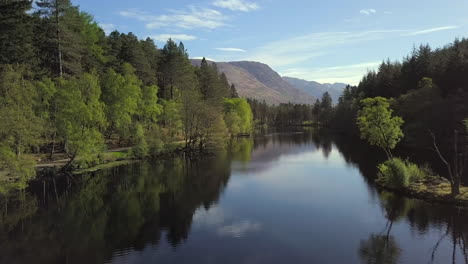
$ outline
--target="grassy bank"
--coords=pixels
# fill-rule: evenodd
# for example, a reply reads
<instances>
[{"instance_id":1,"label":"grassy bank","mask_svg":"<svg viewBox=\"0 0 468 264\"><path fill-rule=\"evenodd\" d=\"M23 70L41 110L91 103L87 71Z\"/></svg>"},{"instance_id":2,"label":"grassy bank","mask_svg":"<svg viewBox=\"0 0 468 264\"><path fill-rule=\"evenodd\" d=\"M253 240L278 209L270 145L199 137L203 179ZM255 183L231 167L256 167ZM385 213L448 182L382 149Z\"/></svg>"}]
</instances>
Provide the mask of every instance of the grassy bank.
<instances>
[{"instance_id":1,"label":"grassy bank","mask_svg":"<svg viewBox=\"0 0 468 264\"><path fill-rule=\"evenodd\" d=\"M184 142L173 142L170 148L161 150L157 155L151 155L140 157L134 155L132 147L111 149L96 155L92 160L92 162L83 162L78 158L70 169L73 174L79 174L96 171L134 162L140 160L153 157L162 157L173 154L181 150L184 146ZM39 171L49 169L59 170L65 166L69 162L69 158L59 159L61 158L52 161L48 161L38 156L33 158L38 161L35 168Z\"/></svg>"},{"instance_id":2,"label":"grassy bank","mask_svg":"<svg viewBox=\"0 0 468 264\"><path fill-rule=\"evenodd\" d=\"M468 207L468 187L460 186L460 194L455 196L451 196L451 188L450 184L447 180L443 179L437 182L432 182L424 181L411 183L406 187L400 187L398 188L390 186L381 180L377 179L375 183L380 188L410 197L420 199L428 202L435 203L441 203L455 205L464 207Z\"/></svg>"}]
</instances>

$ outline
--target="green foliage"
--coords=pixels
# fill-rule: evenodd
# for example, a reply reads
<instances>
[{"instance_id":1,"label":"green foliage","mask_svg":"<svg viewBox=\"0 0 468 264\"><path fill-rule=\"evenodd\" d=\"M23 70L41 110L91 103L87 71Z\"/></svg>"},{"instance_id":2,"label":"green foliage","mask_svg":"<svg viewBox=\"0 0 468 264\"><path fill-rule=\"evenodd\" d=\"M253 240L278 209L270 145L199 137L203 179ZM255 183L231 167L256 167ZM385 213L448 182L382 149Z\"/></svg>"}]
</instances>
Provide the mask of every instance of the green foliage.
<instances>
[{"instance_id":1,"label":"green foliage","mask_svg":"<svg viewBox=\"0 0 468 264\"><path fill-rule=\"evenodd\" d=\"M253 116L252 111L249 104L245 99L235 98L224 98L224 107L225 115L224 119L227 127L231 135L246 134L251 134L253 127Z\"/></svg>"},{"instance_id":2,"label":"green foliage","mask_svg":"<svg viewBox=\"0 0 468 264\"><path fill-rule=\"evenodd\" d=\"M332 99L329 93L325 92L322 97L322 99L320 103L319 120L323 126L327 127L328 126L333 115L333 108Z\"/></svg>"},{"instance_id":3,"label":"green foliage","mask_svg":"<svg viewBox=\"0 0 468 264\"><path fill-rule=\"evenodd\" d=\"M358 112L357 123L361 134L361 138L367 140L371 145L375 145L382 148L386 153L389 158L391 158L391 150L393 149L403 136L401 126L404 122L400 117L392 116L393 110L390 109L390 104L388 100L382 97L377 97L375 98L367 98L361 101L362 109Z\"/></svg>"},{"instance_id":4,"label":"green foliage","mask_svg":"<svg viewBox=\"0 0 468 264\"><path fill-rule=\"evenodd\" d=\"M407 187L410 183L421 182L429 182L437 180L440 177L434 173L428 164L421 167L416 164L412 163L408 160L402 160L399 158L393 158L377 166L379 170L378 180L383 182L385 185L396 188L400 188Z\"/></svg>"},{"instance_id":5,"label":"green foliage","mask_svg":"<svg viewBox=\"0 0 468 264\"><path fill-rule=\"evenodd\" d=\"M134 146L132 150L132 155L138 158L140 158L144 157L148 155L148 149L149 151L147 140L146 142L145 134L143 128L140 124L137 124L135 130L134 134L133 141Z\"/></svg>"},{"instance_id":6,"label":"green foliage","mask_svg":"<svg viewBox=\"0 0 468 264\"><path fill-rule=\"evenodd\" d=\"M404 161L398 158L393 158L383 163L378 166L379 172L378 179L386 185L390 187L397 188L404 188L409 186L410 182L410 175L407 167Z\"/></svg>"},{"instance_id":7,"label":"green foliage","mask_svg":"<svg viewBox=\"0 0 468 264\"><path fill-rule=\"evenodd\" d=\"M108 132L110 136L115 130L121 137L127 139L130 137L130 133L133 123L133 118L137 113L141 95L141 83L138 78L134 75L134 70L130 64L124 64L124 75L120 75L113 70L109 69L102 80L102 100L105 105L105 111L108 123L109 123Z\"/></svg>"},{"instance_id":8,"label":"green foliage","mask_svg":"<svg viewBox=\"0 0 468 264\"><path fill-rule=\"evenodd\" d=\"M156 156L161 153L165 150L167 151L171 151L170 144L172 140L168 135L163 132L165 131L156 125L154 125L147 131L146 136L146 140L148 144L148 154L152 156ZM167 142L167 144L164 143Z\"/></svg>"},{"instance_id":9,"label":"green foliage","mask_svg":"<svg viewBox=\"0 0 468 264\"><path fill-rule=\"evenodd\" d=\"M162 100L161 103L163 108L163 112L161 116L161 121L164 127L168 130L168 134L172 137L174 137L176 133L182 130L183 125L182 122L181 109L181 105L180 103L173 100L165 101L167 100Z\"/></svg>"},{"instance_id":10,"label":"green foliage","mask_svg":"<svg viewBox=\"0 0 468 264\"><path fill-rule=\"evenodd\" d=\"M32 2L27 0L17 0L13 1L9 0L7 1L0 1L0 41L1 45L0 54L0 64L13 64L17 63L22 64L27 63L34 67L37 65L38 59L36 55L37 49L34 45L34 18L29 13L32 6Z\"/></svg>"},{"instance_id":11,"label":"green foliage","mask_svg":"<svg viewBox=\"0 0 468 264\"><path fill-rule=\"evenodd\" d=\"M38 146L40 142L40 136L43 128L41 119L36 115L35 110L38 94L33 82L26 80L24 69L21 67L14 67L7 65L0 69L0 136L2 143L12 149L18 156L32 147Z\"/></svg>"},{"instance_id":12,"label":"green foliage","mask_svg":"<svg viewBox=\"0 0 468 264\"><path fill-rule=\"evenodd\" d=\"M139 110L139 118L148 128L152 124L156 123L163 110L163 106L158 103L158 99L157 95L158 91L158 87L154 85L149 86L143 86L141 90L141 98L140 103L138 108Z\"/></svg>"},{"instance_id":13,"label":"green foliage","mask_svg":"<svg viewBox=\"0 0 468 264\"><path fill-rule=\"evenodd\" d=\"M35 165L34 161L26 157L22 156L18 156L9 147L4 145L0 145L0 194L5 195L15 190L24 190L27 186L28 181L32 179L36 176Z\"/></svg>"},{"instance_id":14,"label":"green foliage","mask_svg":"<svg viewBox=\"0 0 468 264\"><path fill-rule=\"evenodd\" d=\"M65 149L68 155L73 159L77 157L84 161L93 159L93 155L101 151L104 147L104 141L103 136L100 131L105 127L106 123L103 104L99 99L101 95L101 91L97 76L87 73L78 78L67 80L62 80L59 82L57 100L58 104L57 123L59 134L65 144Z\"/></svg>"}]
</instances>

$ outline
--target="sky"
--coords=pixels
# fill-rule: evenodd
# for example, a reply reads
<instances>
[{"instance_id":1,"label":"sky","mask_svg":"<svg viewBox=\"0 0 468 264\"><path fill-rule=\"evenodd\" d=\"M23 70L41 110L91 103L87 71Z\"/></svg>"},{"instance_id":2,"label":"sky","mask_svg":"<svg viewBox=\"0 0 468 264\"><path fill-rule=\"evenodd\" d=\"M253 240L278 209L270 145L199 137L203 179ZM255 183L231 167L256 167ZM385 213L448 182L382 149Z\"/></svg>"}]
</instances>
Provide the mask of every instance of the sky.
<instances>
[{"instance_id":1,"label":"sky","mask_svg":"<svg viewBox=\"0 0 468 264\"><path fill-rule=\"evenodd\" d=\"M229 61L248 60L266 63L281 75L327 83L342 82L356 85L362 76L369 70L374 69L384 60L400 60L411 52L414 46L429 44L434 48L440 48L452 42L456 38L468 37L468 0L462 0L330 0L325 1L307 0L109 0L71 0L75 5L79 5L81 9L94 15L95 19L107 33L116 30L123 32L132 32L142 39L149 37L155 40L158 47L162 47L169 37L183 42L191 58L205 58L216 61Z\"/></svg>"}]
</instances>

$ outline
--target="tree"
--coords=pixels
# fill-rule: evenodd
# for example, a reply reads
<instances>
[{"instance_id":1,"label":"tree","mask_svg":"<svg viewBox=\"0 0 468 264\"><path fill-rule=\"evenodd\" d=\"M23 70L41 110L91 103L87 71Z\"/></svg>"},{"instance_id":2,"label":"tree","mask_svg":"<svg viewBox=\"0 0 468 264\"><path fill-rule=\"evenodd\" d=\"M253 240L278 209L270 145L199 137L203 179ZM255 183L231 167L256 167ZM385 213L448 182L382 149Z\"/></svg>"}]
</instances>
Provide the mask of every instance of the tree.
<instances>
[{"instance_id":1,"label":"tree","mask_svg":"<svg viewBox=\"0 0 468 264\"><path fill-rule=\"evenodd\" d=\"M97 76L93 74L85 73L81 77L68 80L61 80L57 94L58 109L57 116L58 135L62 139L65 146L65 153L69 156L70 160L64 169L68 169L78 156L81 162L89 162L93 160L96 154L103 150L104 146L104 139L101 132L106 125L103 103L99 100L101 95L101 90Z\"/></svg>"},{"instance_id":2,"label":"tree","mask_svg":"<svg viewBox=\"0 0 468 264\"><path fill-rule=\"evenodd\" d=\"M374 98L366 98L361 101L362 109L358 112L357 123L361 134L361 138L367 140L371 145L375 145L383 149L389 159L393 157L391 151L401 139L404 136L400 126L405 122L400 117L396 116L392 116L393 111L390 107L388 100L382 97L376 97Z\"/></svg>"},{"instance_id":3,"label":"tree","mask_svg":"<svg viewBox=\"0 0 468 264\"><path fill-rule=\"evenodd\" d=\"M332 114L333 108L332 99L329 93L327 92L325 92L322 97L322 99L320 103L320 119L321 123L325 126L328 126L331 119L333 112Z\"/></svg>"},{"instance_id":4,"label":"tree","mask_svg":"<svg viewBox=\"0 0 468 264\"><path fill-rule=\"evenodd\" d=\"M18 63L23 64L27 63L33 66L36 66L37 60L36 53L36 49L34 45L34 23L35 19L28 13L32 7L32 1L26 0L4 0L0 2L0 64L11 64Z\"/></svg>"},{"instance_id":5,"label":"tree","mask_svg":"<svg viewBox=\"0 0 468 264\"><path fill-rule=\"evenodd\" d=\"M448 172L449 179L451 186L451 192L454 196L459 194L460 192L461 178L464 172L468 162L468 145L463 146L463 144L459 149L460 140L459 136L459 132L456 128L453 132L453 162L449 162L447 158L441 152L436 141L436 137L432 131L429 131L433 139L433 145L434 149L443 163L446 165ZM468 119L463 121L463 124L468 133Z\"/></svg>"},{"instance_id":6,"label":"tree","mask_svg":"<svg viewBox=\"0 0 468 264\"><path fill-rule=\"evenodd\" d=\"M247 101L245 99L235 98L224 98L224 111L225 115L224 119L229 130L230 134L234 136L240 134L250 134L253 128L253 116L251 108Z\"/></svg>"},{"instance_id":7,"label":"tree","mask_svg":"<svg viewBox=\"0 0 468 264\"><path fill-rule=\"evenodd\" d=\"M86 42L83 33L91 33L85 27L86 23L92 23L89 15L82 14L77 7L72 5L70 0L41 0L35 3L39 6L37 13L42 19L38 29L41 33L38 41L42 56L42 66L48 69L54 76L63 77L78 75L83 72L82 63L83 57L90 51L94 49L87 49ZM88 44L94 44L94 41Z\"/></svg>"},{"instance_id":8,"label":"tree","mask_svg":"<svg viewBox=\"0 0 468 264\"><path fill-rule=\"evenodd\" d=\"M159 61L158 69L160 70L159 83L161 98L173 100L177 98L181 89L187 89L184 87L190 87L196 83L194 71L184 47L182 43L176 44L173 40L169 39L161 52L161 58Z\"/></svg>"},{"instance_id":9,"label":"tree","mask_svg":"<svg viewBox=\"0 0 468 264\"><path fill-rule=\"evenodd\" d=\"M109 123L108 132L108 137L110 137L114 131L117 132L121 139L129 139L134 117L138 112L138 108L141 98L141 82L134 73L134 68L129 64L127 63L123 65L124 71L124 75L120 75L110 68L102 80L102 88L103 92L101 98L105 105L105 111L108 123Z\"/></svg>"},{"instance_id":10,"label":"tree","mask_svg":"<svg viewBox=\"0 0 468 264\"><path fill-rule=\"evenodd\" d=\"M151 125L156 123L163 110L162 105L158 104L158 98L157 96L159 88L154 85L149 86L143 86L141 90L141 99L139 103L139 114L138 112L139 119L146 127L148 130Z\"/></svg>"},{"instance_id":11,"label":"tree","mask_svg":"<svg viewBox=\"0 0 468 264\"><path fill-rule=\"evenodd\" d=\"M230 87L225 74L223 72L220 76L218 73L217 67L215 63L211 63L211 66L204 57L201 62L200 66L197 71L199 82L200 91L202 95L203 100L208 101L213 104L218 104L222 103L222 98L229 97L230 93Z\"/></svg>"},{"instance_id":12,"label":"tree","mask_svg":"<svg viewBox=\"0 0 468 264\"><path fill-rule=\"evenodd\" d=\"M230 88L231 92L231 98L239 98L239 97L238 93L234 84L231 84Z\"/></svg>"},{"instance_id":13,"label":"tree","mask_svg":"<svg viewBox=\"0 0 468 264\"><path fill-rule=\"evenodd\" d=\"M38 94L36 88L31 81L26 80L24 68L20 67L14 67L7 65L0 69L0 136L2 143L13 150L17 156L21 156L21 154L32 147L39 145L39 141L42 130L42 121L35 113L35 108Z\"/></svg>"},{"instance_id":14,"label":"tree","mask_svg":"<svg viewBox=\"0 0 468 264\"><path fill-rule=\"evenodd\" d=\"M26 72L23 67L6 65L0 69L0 165L0 170L6 170L6 176L0 177L0 193L5 193L13 189L25 189L27 181L35 176L35 162L22 154L25 152L30 152L32 147L39 147L43 124L41 119L36 115L35 110L38 94L33 82L27 80Z\"/></svg>"}]
</instances>

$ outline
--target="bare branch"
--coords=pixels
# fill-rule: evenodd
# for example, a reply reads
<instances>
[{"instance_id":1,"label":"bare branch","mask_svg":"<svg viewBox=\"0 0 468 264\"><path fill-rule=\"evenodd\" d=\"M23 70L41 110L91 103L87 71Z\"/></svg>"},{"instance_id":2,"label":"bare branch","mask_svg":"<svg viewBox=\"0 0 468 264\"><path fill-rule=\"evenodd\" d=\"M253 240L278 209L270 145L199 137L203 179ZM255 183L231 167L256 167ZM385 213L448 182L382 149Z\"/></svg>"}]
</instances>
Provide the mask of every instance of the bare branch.
<instances>
[{"instance_id":1,"label":"bare branch","mask_svg":"<svg viewBox=\"0 0 468 264\"><path fill-rule=\"evenodd\" d=\"M433 139L433 145L435 150L439 156L442 161L448 166L450 166L450 165L445 158L444 158L439 150L439 149L436 142L436 138L433 132L429 130L429 132Z\"/></svg>"}]
</instances>

